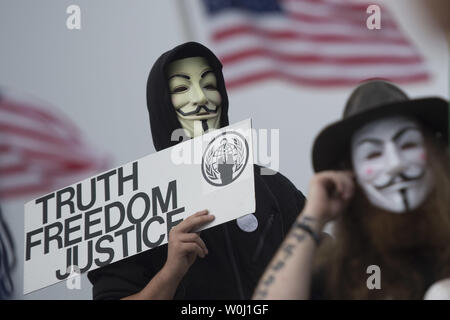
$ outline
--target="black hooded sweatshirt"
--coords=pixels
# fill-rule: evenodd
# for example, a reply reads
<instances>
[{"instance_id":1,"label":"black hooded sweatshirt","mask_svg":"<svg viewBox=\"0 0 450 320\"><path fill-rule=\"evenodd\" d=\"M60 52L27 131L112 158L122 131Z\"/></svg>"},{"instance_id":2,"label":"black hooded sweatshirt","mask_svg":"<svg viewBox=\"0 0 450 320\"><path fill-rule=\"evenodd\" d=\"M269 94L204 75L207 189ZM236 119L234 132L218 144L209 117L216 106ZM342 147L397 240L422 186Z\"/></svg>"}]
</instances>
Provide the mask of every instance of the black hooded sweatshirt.
<instances>
[{"instance_id":1,"label":"black hooded sweatshirt","mask_svg":"<svg viewBox=\"0 0 450 320\"><path fill-rule=\"evenodd\" d=\"M196 260L182 280L175 295L174 299L250 299L262 274L298 215L304 207L304 197L287 178L278 173L271 175L261 175L259 166L255 166L255 186L256 210L254 214L258 221L258 228L252 232L245 232L238 227L236 220L202 231L201 236L208 249L209 253L205 258ZM216 56L207 48L199 43L189 42L178 46L160 56L153 66L148 78L147 87L147 103L154 146L158 152L177 143L170 140L173 130L181 128L171 101L167 78L167 68L170 63L179 59L198 56L205 57L216 74L218 89L222 97L221 127L228 126L228 100L222 72L222 65ZM93 271L87 275L93 286L93 299L118 299L134 294L143 289L164 264L167 257L167 244L166 244Z\"/></svg>"}]
</instances>

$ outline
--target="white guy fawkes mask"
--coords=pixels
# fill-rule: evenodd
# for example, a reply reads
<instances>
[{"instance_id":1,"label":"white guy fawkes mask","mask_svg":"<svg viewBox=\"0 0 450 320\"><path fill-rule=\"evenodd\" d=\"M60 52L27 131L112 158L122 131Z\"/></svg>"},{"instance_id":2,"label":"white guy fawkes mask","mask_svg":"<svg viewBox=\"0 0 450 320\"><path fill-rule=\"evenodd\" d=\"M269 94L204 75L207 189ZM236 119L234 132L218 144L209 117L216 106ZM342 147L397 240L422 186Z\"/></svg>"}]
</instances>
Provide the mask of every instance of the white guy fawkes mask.
<instances>
[{"instance_id":1,"label":"white guy fawkes mask","mask_svg":"<svg viewBox=\"0 0 450 320\"><path fill-rule=\"evenodd\" d=\"M400 115L376 120L365 125L353 135L351 144L352 160L355 173L358 182L365 192L370 202L375 206L396 213L403 213L417 208L426 198L433 184L432 174L427 165L426 150L424 144L424 137L416 122Z\"/></svg>"},{"instance_id":2,"label":"white guy fawkes mask","mask_svg":"<svg viewBox=\"0 0 450 320\"><path fill-rule=\"evenodd\" d=\"M212 68L209 65L206 59L202 57L189 57L172 62L169 66L168 71L168 79L172 103L176 110L176 113L180 123L185 130L189 137L196 137L201 135L210 129L217 129L220 127L221 103L221 96L217 88L217 80Z\"/></svg>"}]
</instances>

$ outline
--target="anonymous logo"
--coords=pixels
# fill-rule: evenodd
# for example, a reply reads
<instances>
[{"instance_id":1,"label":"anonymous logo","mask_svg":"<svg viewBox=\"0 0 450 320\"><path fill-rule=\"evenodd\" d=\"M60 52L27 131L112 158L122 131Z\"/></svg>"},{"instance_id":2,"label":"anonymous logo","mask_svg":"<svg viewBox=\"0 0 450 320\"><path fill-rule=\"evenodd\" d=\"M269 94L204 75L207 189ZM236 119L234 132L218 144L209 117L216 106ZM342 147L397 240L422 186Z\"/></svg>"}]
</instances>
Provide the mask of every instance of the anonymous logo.
<instances>
[{"instance_id":1,"label":"anonymous logo","mask_svg":"<svg viewBox=\"0 0 450 320\"><path fill-rule=\"evenodd\" d=\"M244 169L247 163L249 155L248 145L246 139L239 133L232 131L230 132L224 132L213 139L207 147L203 155L201 168L203 176L208 183L215 186L225 186L237 179Z\"/></svg>"}]
</instances>

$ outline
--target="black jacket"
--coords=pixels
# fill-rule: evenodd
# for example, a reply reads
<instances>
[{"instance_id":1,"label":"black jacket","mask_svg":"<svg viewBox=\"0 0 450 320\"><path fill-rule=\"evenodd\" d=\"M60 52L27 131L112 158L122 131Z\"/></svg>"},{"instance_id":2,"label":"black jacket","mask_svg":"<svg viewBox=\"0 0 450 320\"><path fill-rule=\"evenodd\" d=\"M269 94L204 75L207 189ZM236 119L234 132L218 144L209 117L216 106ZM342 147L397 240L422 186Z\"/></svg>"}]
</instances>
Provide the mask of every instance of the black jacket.
<instances>
[{"instance_id":1,"label":"black jacket","mask_svg":"<svg viewBox=\"0 0 450 320\"><path fill-rule=\"evenodd\" d=\"M255 177L256 217L258 221L258 228L252 232L241 231L235 220L203 231L201 235L210 253L204 258L196 260L183 279L175 295L175 299L250 299L259 279L304 205L304 197L287 178L278 173L274 175L261 175L259 166L255 166ZM215 72L219 91L222 96L222 105L221 126L228 126L228 100L222 73L222 65L215 55L207 48L197 43L191 42L179 46L163 54L155 63L150 73L147 85L147 101L153 141L157 151L175 145L170 139L171 132L180 127L170 97L166 73L167 65L174 60L201 55L206 58ZM167 244L90 272L88 276L93 285L93 299L117 299L139 292L163 266L167 256Z\"/></svg>"}]
</instances>

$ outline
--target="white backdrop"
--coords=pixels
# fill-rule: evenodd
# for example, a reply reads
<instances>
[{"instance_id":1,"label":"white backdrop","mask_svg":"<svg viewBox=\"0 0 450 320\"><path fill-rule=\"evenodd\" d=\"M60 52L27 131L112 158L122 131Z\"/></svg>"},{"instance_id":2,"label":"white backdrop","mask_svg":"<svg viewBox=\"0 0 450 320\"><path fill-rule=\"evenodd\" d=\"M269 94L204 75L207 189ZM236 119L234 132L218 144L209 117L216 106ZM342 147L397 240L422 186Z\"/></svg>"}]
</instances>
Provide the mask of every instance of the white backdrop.
<instances>
[{"instance_id":1,"label":"white backdrop","mask_svg":"<svg viewBox=\"0 0 450 320\"><path fill-rule=\"evenodd\" d=\"M188 40L180 14L180 7L176 0L27 0L0 0L0 88L12 88L46 101L67 115L82 131L91 144L108 153L114 158L111 167L125 163L154 152L149 127L145 91L148 72L158 56L165 51ZM314 137L325 125L339 118L351 88L330 89L326 91L290 85L284 82L268 81L229 92L231 123L251 117L255 128L280 129L280 170L305 194L312 172L310 158L311 145ZM448 52L444 37L427 14L418 7L420 0L383 1L397 18L400 25L422 52L432 73L432 80L424 84L402 86L413 97L432 94L448 97ZM3 211L14 235L19 263L13 275L16 287L15 299L91 299L91 287L86 277L82 277L81 290L68 290L64 282L26 296L22 295L23 255L23 204L33 197L2 202ZM66 27L66 7L75 3L81 7L81 30L70 31ZM195 0L185 0L188 8Z\"/></svg>"}]
</instances>

